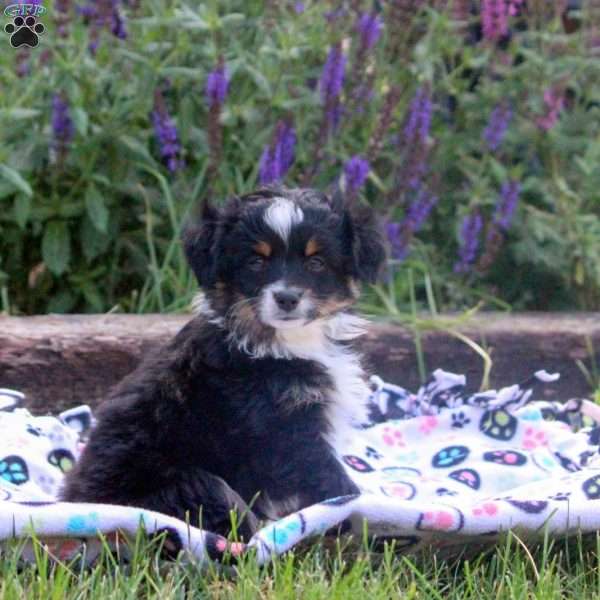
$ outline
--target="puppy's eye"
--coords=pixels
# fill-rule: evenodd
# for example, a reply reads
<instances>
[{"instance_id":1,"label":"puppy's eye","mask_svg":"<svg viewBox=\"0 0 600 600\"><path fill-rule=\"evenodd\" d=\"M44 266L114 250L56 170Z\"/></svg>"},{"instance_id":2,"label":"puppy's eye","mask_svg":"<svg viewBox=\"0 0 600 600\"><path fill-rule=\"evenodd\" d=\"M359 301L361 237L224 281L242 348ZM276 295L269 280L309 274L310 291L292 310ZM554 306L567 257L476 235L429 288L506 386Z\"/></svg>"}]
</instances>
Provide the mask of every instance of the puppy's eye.
<instances>
[{"instance_id":1,"label":"puppy's eye","mask_svg":"<svg viewBox=\"0 0 600 600\"><path fill-rule=\"evenodd\" d=\"M263 256L255 255L250 258L247 262L249 268L255 271L259 271L263 269L266 264L266 260Z\"/></svg>"},{"instance_id":2,"label":"puppy's eye","mask_svg":"<svg viewBox=\"0 0 600 600\"><path fill-rule=\"evenodd\" d=\"M312 256L306 261L306 265L307 269L313 272L318 272L322 271L325 267L325 263L323 259L318 256Z\"/></svg>"}]
</instances>

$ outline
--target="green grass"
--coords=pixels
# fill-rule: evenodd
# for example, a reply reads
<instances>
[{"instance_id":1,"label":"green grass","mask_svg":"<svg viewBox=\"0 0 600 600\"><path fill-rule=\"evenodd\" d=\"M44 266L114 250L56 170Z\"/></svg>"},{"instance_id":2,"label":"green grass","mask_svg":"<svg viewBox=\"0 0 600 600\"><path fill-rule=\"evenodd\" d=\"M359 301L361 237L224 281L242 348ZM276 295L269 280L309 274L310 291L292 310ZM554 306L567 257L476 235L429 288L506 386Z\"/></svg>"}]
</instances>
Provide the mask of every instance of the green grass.
<instances>
[{"instance_id":1,"label":"green grass","mask_svg":"<svg viewBox=\"0 0 600 600\"><path fill-rule=\"evenodd\" d=\"M496 548L468 560L445 560L432 552L414 557L401 556L387 543L376 551L363 544L318 543L279 558L266 567L261 567L249 556L234 568L199 567L181 562L167 562L158 558L156 543L136 542L130 564L117 567L110 555L103 555L95 566L86 568L73 561L68 564L49 561L47 554L40 548L34 565L19 565L17 547L10 548L0 561L0 599L5 600L63 599L158 598L162 600L185 598L251 599L300 598L357 599L412 598L435 599L450 598L505 599L598 598L600 594L600 536L548 541L529 551L517 537L509 534Z\"/></svg>"}]
</instances>

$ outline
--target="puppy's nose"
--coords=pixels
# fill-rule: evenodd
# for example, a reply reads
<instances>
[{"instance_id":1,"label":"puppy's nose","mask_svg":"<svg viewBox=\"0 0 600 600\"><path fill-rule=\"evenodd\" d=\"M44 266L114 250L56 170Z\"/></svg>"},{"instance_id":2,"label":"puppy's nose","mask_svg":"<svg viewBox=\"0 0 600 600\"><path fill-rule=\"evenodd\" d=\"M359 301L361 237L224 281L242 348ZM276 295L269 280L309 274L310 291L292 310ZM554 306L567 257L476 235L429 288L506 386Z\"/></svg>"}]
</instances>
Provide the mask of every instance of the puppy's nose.
<instances>
[{"instance_id":1,"label":"puppy's nose","mask_svg":"<svg viewBox=\"0 0 600 600\"><path fill-rule=\"evenodd\" d=\"M273 294L278 307L283 311L290 312L296 308L299 303L302 293L293 291L280 291Z\"/></svg>"}]
</instances>

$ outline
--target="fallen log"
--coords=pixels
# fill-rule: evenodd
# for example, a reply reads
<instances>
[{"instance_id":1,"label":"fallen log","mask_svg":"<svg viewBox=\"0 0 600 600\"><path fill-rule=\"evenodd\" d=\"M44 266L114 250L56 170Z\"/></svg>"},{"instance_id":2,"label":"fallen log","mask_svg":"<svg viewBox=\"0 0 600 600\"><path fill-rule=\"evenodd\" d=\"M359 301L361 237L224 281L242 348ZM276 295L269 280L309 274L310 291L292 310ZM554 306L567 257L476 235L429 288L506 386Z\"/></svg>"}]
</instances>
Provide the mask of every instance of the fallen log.
<instances>
[{"instance_id":1,"label":"fallen log","mask_svg":"<svg viewBox=\"0 0 600 600\"><path fill-rule=\"evenodd\" d=\"M0 317L0 387L18 389L27 395L26 405L37 414L59 411L80 403L96 406L106 395L110 388L135 367L146 352L169 339L190 319L190 315L57 315L26 317ZM576 362L578 360L590 365L589 343L600 353L600 313L562 314L508 314L486 313L474 317L459 330L491 351L493 362L491 385L495 387L521 381L539 369L561 372L561 379L544 390L546 399L563 399L590 395L590 386ZM410 330L386 323L374 323L367 336L357 343L372 371L389 381L415 390L420 383L413 335ZM477 354L463 342L444 332L434 331L422 334L423 353L428 369L440 368L467 375L470 389L476 390L481 382L483 363Z\"/></svg>"}]
</instances>

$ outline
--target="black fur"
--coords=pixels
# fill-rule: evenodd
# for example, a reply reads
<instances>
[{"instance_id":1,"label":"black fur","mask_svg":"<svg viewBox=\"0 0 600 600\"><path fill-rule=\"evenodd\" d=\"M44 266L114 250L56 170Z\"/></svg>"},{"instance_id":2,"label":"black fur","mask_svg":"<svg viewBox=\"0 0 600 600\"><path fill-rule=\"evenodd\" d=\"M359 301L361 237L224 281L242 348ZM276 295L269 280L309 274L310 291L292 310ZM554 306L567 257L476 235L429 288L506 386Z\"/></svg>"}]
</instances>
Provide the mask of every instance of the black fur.
<instances>
[{"instance_id":1,"label":"black fur","mask_svg":"<svg viewBox=\"0 0 600 600\"><path fill-rule=\"evenodd\" d=\"M291 357L255 356L232 343L229 313L240 297L254 301L266 285L282 276L278 269L285 269L285 277L306 288L315 298L314 318L323 318L332 297L340 307L354 301L348 288L349 277L371 280L383 261L382 243L369 215L355 216L332 207L325 196L311 190L265 190L230 202L222 212L205 205L200 221L184 233L184 248L189 261L215 312L194 317L167 346L152 354L118 386L98 412L98 422L76 467L67 477L62 499L141 506L185 519L221 534L230 532L230 509L245 516L239 531L247 540L257 528L259 519L269 516L270 504L297 499L297 509L335 496L357 493L357 489L331 451L323 436L329 426L325 419L327 396L334 383L320 362ZM304 209L305 221L288 241L291 248L311 237L318 239L328 271L320 277L292 261L290 249L281 251L281 263L276 263L278 241L264 228L263 213L274 196L290 198ZM257 238L267 239L274 249L273 260L258 273L245 267L249 250ZM255 342L268 343L275 335L273 328L261 323L256 311L242 330Z\"/></svg>"}]
</instances>

